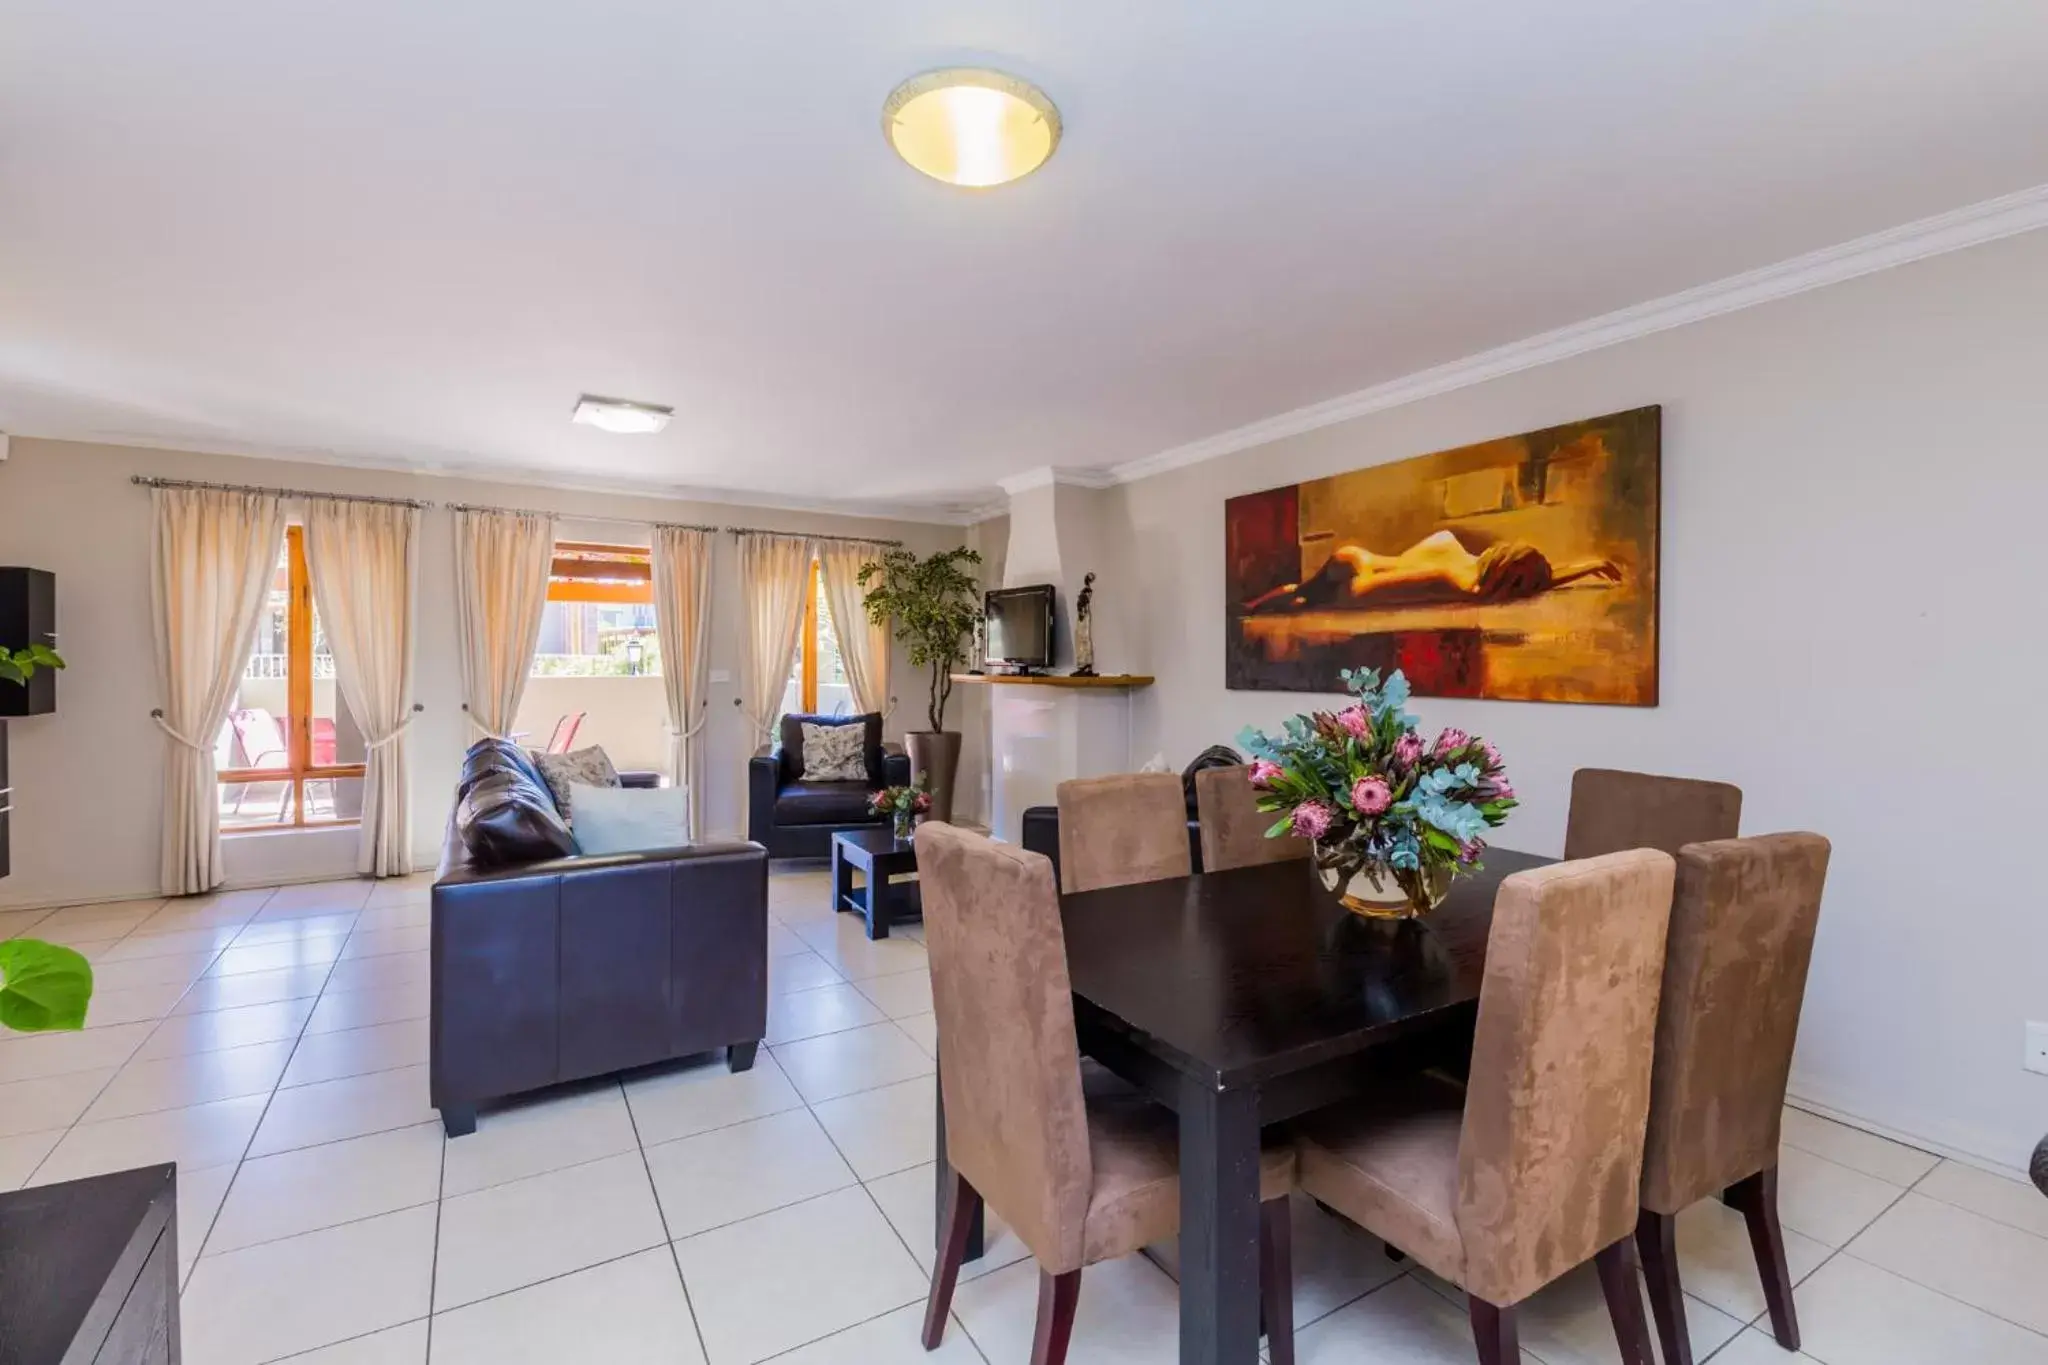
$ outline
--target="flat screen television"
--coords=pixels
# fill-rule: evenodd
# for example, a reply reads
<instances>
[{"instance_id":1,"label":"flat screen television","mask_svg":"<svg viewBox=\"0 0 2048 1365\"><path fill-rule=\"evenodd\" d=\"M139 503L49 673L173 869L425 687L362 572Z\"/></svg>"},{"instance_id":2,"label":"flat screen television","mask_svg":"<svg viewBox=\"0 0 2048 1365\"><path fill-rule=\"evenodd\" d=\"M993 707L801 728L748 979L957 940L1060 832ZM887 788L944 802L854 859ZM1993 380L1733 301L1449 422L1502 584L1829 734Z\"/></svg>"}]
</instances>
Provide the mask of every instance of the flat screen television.
<instances>
[{"instance_id":1,"label":"flat screen television","mask_svg":"<svg viewBox=\"0 0 2048 1365\"><path fill-rule=\"evenodd\" d=\"M989 591L985 598L986 639L985 664L1023 670L1051 668L1053 658L1054 587L1048 584Z\"/></svg>"}]
</instances>

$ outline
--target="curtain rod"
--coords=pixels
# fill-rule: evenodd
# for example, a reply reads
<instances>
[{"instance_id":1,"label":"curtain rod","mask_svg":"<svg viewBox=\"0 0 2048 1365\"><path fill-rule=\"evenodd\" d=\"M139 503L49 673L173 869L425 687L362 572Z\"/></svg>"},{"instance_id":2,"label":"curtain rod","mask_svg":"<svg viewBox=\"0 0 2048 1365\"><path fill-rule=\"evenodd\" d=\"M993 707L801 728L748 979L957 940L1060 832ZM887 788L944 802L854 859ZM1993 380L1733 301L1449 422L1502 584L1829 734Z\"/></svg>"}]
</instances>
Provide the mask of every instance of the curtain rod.
<instances>
[{"instance_id":1,"label":"curtain rod","mask_svg":"<svg viewBox=\"0 0 2048 1365\"><path fill-rule=\"evenodd\" d=\"M888 547L901 547L904 542L899 539L892 539L816 533L793 532L750 527L728 526L723 528L726 532L736 535L753 535L772 536L805 540L834 540L862 544L870 544Z\"/></svg>"},{"instance_id":2,"label":"curtain rod","mask_svg":"<svg viewBox=\"0 0 2048 1365\"><path fill-rule=\"evenodd\" d=\"M721 528L712 525L619 517L469 503L448 503L448 508L453 511L475 511L549 517L560 521L585 522L625 526L674 529L707 532L715 532Z\"/></svg>"},{"instance_id":3,"label":"curtain rod","mask_svg":"<svg viewBox=\"0 0 2048 1365\"><path fill-rule=\"evenodd\" d=\"M261 494L332 501L429 508L436 504L424 500L327 492L310 490L166 478L144 475L133 475L130 484L154 488L191 489Z\"/></svg>"}]
</instances>

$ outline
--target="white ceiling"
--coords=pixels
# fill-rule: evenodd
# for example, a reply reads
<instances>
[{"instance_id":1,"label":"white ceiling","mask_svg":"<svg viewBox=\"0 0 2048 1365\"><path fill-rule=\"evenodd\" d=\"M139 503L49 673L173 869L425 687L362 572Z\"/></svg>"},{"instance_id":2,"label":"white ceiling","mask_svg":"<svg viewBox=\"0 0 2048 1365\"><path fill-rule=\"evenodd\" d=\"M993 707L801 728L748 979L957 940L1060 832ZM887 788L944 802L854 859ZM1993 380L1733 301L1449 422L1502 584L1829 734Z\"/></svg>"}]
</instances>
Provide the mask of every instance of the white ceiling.
<instances>
[{"instance_id":1,"label":"white ceiling","mask_svg":"<svg viewBox=\"0 0 2048 1365\"><path fill-rule=\"evenodd\" d=\"M968 501L1030 467L1112 465L1617 308L2048 179L2048 9L2037 0L1464 0L864 0L586 0L574 5L523 0L7 0L0 8L0 429L21 433L497 471L520 477L925 503ZM996 65L1037 81L1062 108L1066 140L1043 172L995 193L950 190L895 162L878 131L881 100L906 75L960 62ZM582 391L674 404L677 420L658 438L606 436L567 421Z\"/></svg>"}]
</instances>

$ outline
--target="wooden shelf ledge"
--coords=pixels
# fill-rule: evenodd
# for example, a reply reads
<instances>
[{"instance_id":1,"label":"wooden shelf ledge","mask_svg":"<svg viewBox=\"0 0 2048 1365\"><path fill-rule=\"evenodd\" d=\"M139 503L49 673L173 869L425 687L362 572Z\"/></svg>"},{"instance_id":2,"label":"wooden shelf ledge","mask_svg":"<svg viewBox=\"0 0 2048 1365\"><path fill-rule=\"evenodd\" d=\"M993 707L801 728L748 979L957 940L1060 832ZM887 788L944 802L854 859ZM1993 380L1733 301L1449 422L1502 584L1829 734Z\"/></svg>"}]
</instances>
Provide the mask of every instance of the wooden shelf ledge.
<instances>
[{"instance_id":1,"label":"wooden shelf ledge","mask_svg":"<svg viewBox=\"0 0 2048 1365\"><path fill-rule=\"evenodd\" d=\"M1154 677L1143 675L1099 675L1095 676L1045 675L1022 676L1016 675L955 673L950 676L955 684L1022 686L1035 686L1076 689L1132 689L1145 687L1154 684Z\"/></svg>"}]
</instances>

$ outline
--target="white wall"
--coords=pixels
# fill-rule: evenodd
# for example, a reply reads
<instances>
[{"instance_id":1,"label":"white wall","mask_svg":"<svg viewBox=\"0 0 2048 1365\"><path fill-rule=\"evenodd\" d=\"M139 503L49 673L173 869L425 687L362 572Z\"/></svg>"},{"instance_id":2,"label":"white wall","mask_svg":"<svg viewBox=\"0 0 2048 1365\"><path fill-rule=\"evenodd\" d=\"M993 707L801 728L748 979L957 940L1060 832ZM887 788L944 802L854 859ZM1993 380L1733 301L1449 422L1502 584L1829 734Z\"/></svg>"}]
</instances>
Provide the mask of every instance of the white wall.
<instances>
[{"instance_id":1,"label":"white wall","mask_svg":"<svg viewBox=\"0 0 2048 1365\"><path fill-rule=\"evenodd\" d=\"M513 729L526 735L522 742L534 748L545 745L560 717L584 712L573 747L603 746L616 768L664 771L668 764L667 708L665 686L661 676L568 677L530 677Z\"/></svg>"},{"instance_id":2,"label":"white wall","mask_svg":"<svg viewBox=\"0 0 2048 1365\"><path fill-rule=\"evenodd\" d=\"M157 704L149 587L150 496L128 482L136 474L538 508L562 513L562 533L645 541L645 533L599 520L613 517L759 526L790 531L900 538L920 553L964 542L964 528L536 488L163 450L87 445L16 437L0 470L0 563L48 568L57 575L59 634L70 667L59 681L59 714L9 723L14 794L13 876L0 881L0 908L149 895L157 890L163 740L147 714ZM424 516L416 697L427 709L413 726L415 859L430 868L437 859L460 755L473 737L462 714L455 636L450 513L439 507ZM706 832L734 836L744 828L745 764L758 739L736 709L741 651L738 575L733 539L719 536L713 559L712 669L729 671L732 682L711 685ZM227 849L228 869L236 884L348 873L354 862L352 831L341 835L300 832L235 837ZM922 717L922 683L897 651L890 690L900 699L886 726L892 739ZM625 766L661 765L634 740ZM659 716L658 679L593 679L594 684L652 684ZM537 690L532 707L555 706ZM543 730L566 705L547 713Z\"/></svg>"},{"instance_id":3,"label":"white wall","mask_svg":"<svg viewBox=\"0 0 2048 1365\"><path fill-rule=\"evenodd\" d=\"M1870 1122L2015 1167L2048 1125L2048 1079L2021 1071L2023 1020L2048 1018L2048 874L2035 843L2048 773L2048 728L2041 705L2048 559L2039 523L2048 506L2048 231L1873 275L1137 482L1122 490L1142 609L1124 614L1140 667L1159 682L1137 696L1136 753L1162 748L1176 764L1250 723L1269 727L1317 698L1224 690L1223 500L1246 492L1644 404L1663 404L1662 701L1658 709L1421 700L1426 724L1468 727L1500 744L1524 800L1500 842L1544 853L1560 852L1571 771L1589 764L1727 779L1745 789L1744 831L1815 829L1833 840L1834 855L1796 1060L1795 1092Z\"/></svg>"}]
</instances>

